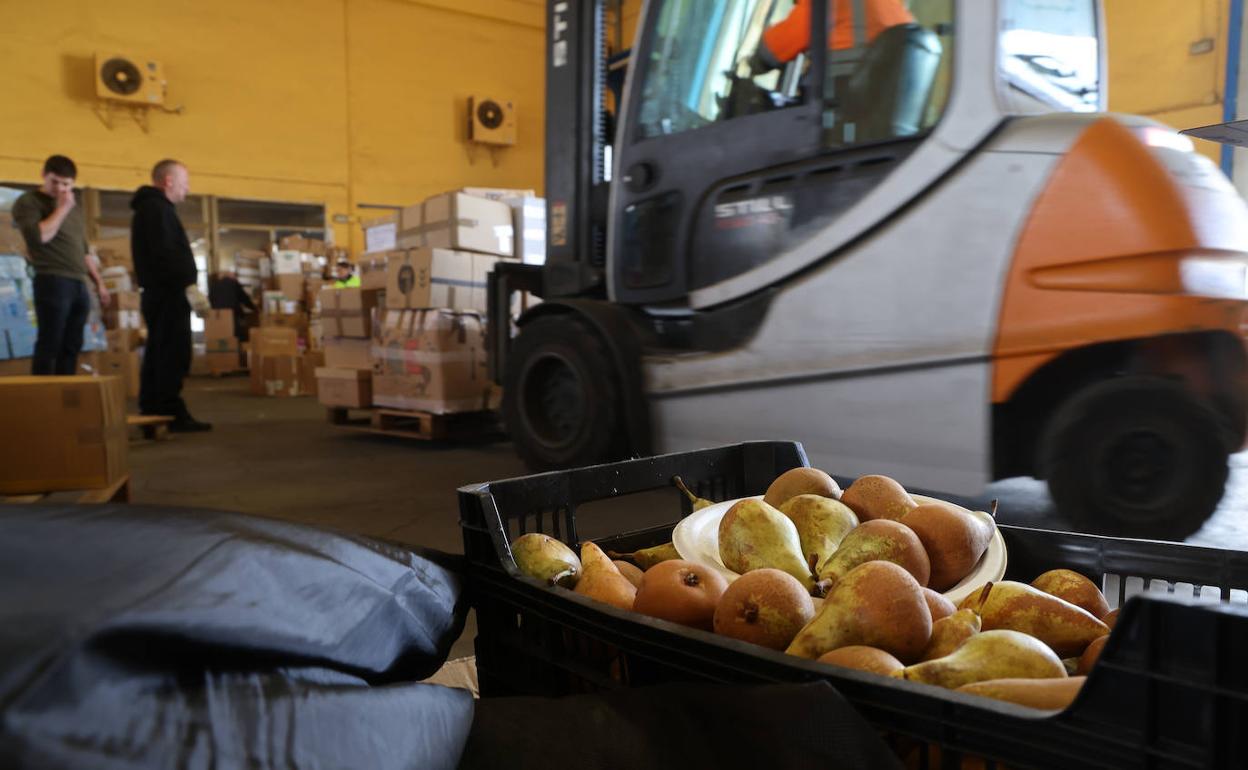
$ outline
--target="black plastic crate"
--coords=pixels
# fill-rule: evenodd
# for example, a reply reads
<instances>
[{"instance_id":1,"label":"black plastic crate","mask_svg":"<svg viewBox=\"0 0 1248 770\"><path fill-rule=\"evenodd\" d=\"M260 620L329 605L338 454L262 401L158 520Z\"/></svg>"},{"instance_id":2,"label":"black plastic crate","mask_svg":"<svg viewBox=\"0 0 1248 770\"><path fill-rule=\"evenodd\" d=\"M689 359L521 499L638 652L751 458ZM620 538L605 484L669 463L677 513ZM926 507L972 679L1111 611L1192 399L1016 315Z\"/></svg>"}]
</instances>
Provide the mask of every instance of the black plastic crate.
<instances>
[{"instance_id":1,"label":"black plastic crate","mask_svg":"<svg viewBox=\"0 0 1248 770\"><path fill-rule=\"evenodd\" d=\"M820 664L611 607L563 590L552 590L517 571L508 543L522 532L540 531L577 545L576 508L596 500L669 487L677 474L700 496L721 500L762 493L778 473L807 463L801 446L786 442L757 442L466 486L460 490L461 519L472 600L477 614L477 663L482 695L554 695L682 681L759 683L828 679L918 767L974 756L1016 767L1248 768L1248 609L1232 591L1248 590L1248 552L1001 526L1009 554L1007 578L1028 582L1045 570L1062 567L1078 570L1103 586L1113 607L1142 585L1153 591L1127 600L1110 640L1075 704L1053 717L1014 705ZM670 541L671 524L594 540L605 548L626 551ZM1194 603L1209 586L1220 603ZM674 518L690 513L686 502Z\"/></svg>"}]
</instances>

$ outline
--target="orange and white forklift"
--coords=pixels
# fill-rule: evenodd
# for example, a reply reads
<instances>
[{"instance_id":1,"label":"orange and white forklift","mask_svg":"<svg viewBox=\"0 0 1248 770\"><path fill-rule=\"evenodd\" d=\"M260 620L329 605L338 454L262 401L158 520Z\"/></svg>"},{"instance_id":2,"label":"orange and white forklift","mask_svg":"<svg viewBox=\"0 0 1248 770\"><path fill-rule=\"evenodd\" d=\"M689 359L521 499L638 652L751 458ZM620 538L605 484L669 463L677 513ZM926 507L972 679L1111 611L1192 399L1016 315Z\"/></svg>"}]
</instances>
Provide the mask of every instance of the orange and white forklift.
<instances>
[{"instance_id":1,"label":"orange and white forklift","mask_svg":"<svg viewBox=\"0 0 1248 770\"><path fill-rule=\"evenodd\" d=\"M491 277L491 370L505 388L504 417L519 454L536 470L754 439L799 439L813 463L841 476L883 472L914 488L974 495L995 478L1028 475L1046 480L1059 510L1091 531L1182 538L1199 527L1223 496L1229 454L1243 447L1248 416L1248 372L1244 326L1248 297L1248 210L1225 176L1181 134L1146 118L1105 113L1105 45L1099 0L895 0L911 18L880 28L872 0L650 0L644 5L618 111L606 109L603 1L548 1L547 152L548 254L545 266L506 264ZM808 14L809 41L791 58L770 69L760 51L772 30L798 11ZM511 294L524 289L544 298L513 326L508 322Z\"/></svg>"}]
</instances>

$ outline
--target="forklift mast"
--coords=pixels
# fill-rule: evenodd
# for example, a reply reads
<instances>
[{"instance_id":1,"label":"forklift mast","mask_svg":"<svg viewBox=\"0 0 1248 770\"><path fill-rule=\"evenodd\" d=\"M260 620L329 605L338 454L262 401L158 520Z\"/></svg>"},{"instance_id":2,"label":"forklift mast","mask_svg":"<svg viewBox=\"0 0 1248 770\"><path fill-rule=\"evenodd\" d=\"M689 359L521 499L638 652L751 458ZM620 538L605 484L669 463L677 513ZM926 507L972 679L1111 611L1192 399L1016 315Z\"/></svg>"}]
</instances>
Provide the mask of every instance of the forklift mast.
<instances>
[{"instance_id":1,"label":"forklift mast","mask_svg":"<svg viewBox=\"0 0 1248 770\"><path fill-rule=\"evenodd\" d=\"M604 282L606 247L606 217L609 188L605 165L607 134L605 99L607 59L604 0L548 0L545 144L545 191L548 209L547 254L541 289L544 297L567 297L601 293Z\"/></svg>"}]
</instances>

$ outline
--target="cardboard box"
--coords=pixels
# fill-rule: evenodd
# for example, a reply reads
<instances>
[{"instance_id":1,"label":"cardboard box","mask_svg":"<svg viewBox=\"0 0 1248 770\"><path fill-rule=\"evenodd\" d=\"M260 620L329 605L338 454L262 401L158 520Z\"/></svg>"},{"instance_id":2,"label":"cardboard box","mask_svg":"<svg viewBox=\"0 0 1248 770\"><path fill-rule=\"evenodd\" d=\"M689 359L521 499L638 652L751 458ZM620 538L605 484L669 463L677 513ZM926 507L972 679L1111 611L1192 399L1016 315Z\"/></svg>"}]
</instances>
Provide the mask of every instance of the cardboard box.
<instances>
[{"instance_id":1,"label":"cardboard box","mask_svg":"<svg viewBox=\"0 0 1248 770\"><path fill-rule=\"evenodd\" d=\"M372 371L365 369L323 367L315 369L317 384L317 393L319 402L327 406L355 408L364 408L372 406Z\"/></svg>"},{"instance_id":2,"label":"cardboard box","mask_svg":"<svg viewBox=\"0 0 1248 770\"><path fill-rule=\"evenodd\" d=\"M488 377L485 325L478 314L439 310L386 312L378 342L374 346L373 403L378 406L438 413L461 412L497 408L500 393Z\"/></svg>"},{"instance_id":3,"label":"cardboard box","mask_svg":"<svg viewBox=\"0 0 1248 770\"><path fill-rule=\"evenodd\" d=\"M26 256L26 246L25 241L20 231L16 226L8 212L0 212L0 254Z\"/></svg>"},{"instance_id":4,"label":"cardboard box","mask_svg":"<svg viewBox=\"0 0 1248 770\"><path fill-rule=\"evenodd\" d=\"M392 255L387 262L387 284L384 301L387 309L443 308L484 312L485 278L497 258L488 256L437 248L421 248L408 250L400 256Z\"/></svg>"},{"instance_id":5,"label":"cardboard box","mask_svg":"<svg viewBox=\"0 0 1248 770\"><path fill-rule=\"evenodd\" d=\"M324 340L323 350L325 358L325 367L335 369L372 369L371 351L373 341L369 339L338 338L328 337Z\"/></svg>"},{"instance_id":6,"label":"cardboard box","mask_svg":"<svg viewBox=\"0 0 1248 770\"><path fill-rule=\"evenodd\" d=\"M216 376L242 370L240 354L238 350L219 352L207 352L204 357L208 374Z\"/></svg>"},{"instance_id":7,"label":"cardboard box","mask_svg":"<svg viewBox=\"0 0 1248 770\"><path fill-rule=\"evenodd\" d=\"M501 201L512 207L515 236L515 257L526 264L544 265L546 256L546 207L544 198L532 196L503 197Z\"/></svg>"},{"instance_id":8,"label":"cardboard box","mask_svg":"<svg viewBox=\"0 0 1248 770\"><path fill-rule=\"evenodd\" d=\"M300 384L299 359L297 355L266 355L252 365L251 372L251 384L253 393L270 397L293 397L301 395Z\"/></svg>"},{"instance_id":9,"label":"cardboard box","mask_svg":"<svg viewBox=\"0 0 1248 770\"><path fill-rule=\"evenodd\" d=\"M278 274L276 278L277 290L281 292L287 300L303 303L305 296L305 280L302 274L290 275L292 274Z\"/></svg>"},{"instance_id":10,"label":"cardboard box","mask_svg":"<svg viewBox=\"0 0 1248 770\"><path fill-rule=\"evenodd\" d=\"M235 331L234 313L232 309L211 309L206 316L204 335L207 351L212 352L220 352L238 349Z\"/></svg>"},{"instance_id":11,"label":"cardboard box","mask_svg":"<svg viewBox=\"0 0 1248 770\"><path fill-rule=\"evenodd\" d=\"M107 347L107 352L112 353L126 353L134 350L139 346L141 336L138 330L132 329L117 329L106 331Z\"/></svg>"},{"instance_id":12,"label":"cardboard box","mask_svg":"<svg viewBox=\"0 0 1248 770\"><path fill-rule=\"evenodd\" d=\"M401 256L404 252L392 251L381 255L362 258L356 265L360 278L361 283L360 288L365 289L385 290L387 281L386 268L388 259L391 255L396 254Z\"/></svg>"},{"instance_id":13,"label":"cardboard box","mask_svg":"<svg viewBox=\"0 0 1248 770\"><path fill-rule=\"evenodd\" d=\"M327 336L340 337L367 338L371 336L371 314L378 301L378 291L351 287L352 288L323 288L319 296L321 311L322 333Z\"/></svg>"},{"instance_id":14,"label":"cardboard box","mask_svg":"<svg viewBox=\"0 0 1248 770\"><path fill-rule=\"evenodd\" d=\"M128 398L138 398L141 380L141 357L137 351L130 351L121 353L103 352L98 354L99 367L98 372L100 376L115 376L121 378Z\"/></svg>"},{"instance_id":15,"label":"cardboard box","mask_svg":"<svg viewBox=\"0 0 1248 770\"><path fill-rule=\"evenodd\" d=\"M101 280L110 293L127 292L134 291L136 287L129 271L126 267L120 266L114 266L105 268L100 271Z\"/></svg>"},{"instance_id":16,"label":"cardboard box","mask_svg":"<svg viewBox=\"0 0 1248 770\"><path fill-rule=\"evenodd\" d=\"M456 192L431 197L420 204L402 209L397 244L399 249L424 247L473 251L508 257L514 256L514 227L511 207L501 202Z\"/></svg>"},{"instance_id":17,"label":"cardboard box","mask_svg":"<svg viewBox=\"0 0 1248 770\"><path fill-rule=\"evenodd\" d=\"M273 274L277 276L288 275L302 275L303 270L302 259L302 253L298 251L282 250L275 251L271 259L271 266Z\"/></svg>"},{"instance_id":18,"label":"cardboard box","mask_svg":"<svg viewBox=\"0 0 1248 770\"><path fill-rule=\"evenodd\" d=\"M288 356L293 357L298 354L298 336L295 329L286 327L275 327L263 326L251 329L249 338L251 351L254 356L261 358L269 356Z\"/></svg>"},{"instance_id":19,"label":"cardboard box","mask_svg":"<svg viewBox=\"0 0 1248 770\"><path fill-rule=\"evenodd\" d=\"M280 239L278 245L279 249L285 251L293 251L310 253L308 246L308 240L301 235L289 235Z\"/></svg>"},{"instance_id":20,"label":"cardboard box","mask_svg":"<svg viewBox=\"0 0 1248 770\"><path fill-rule=\"evenodd\" d=\"M397 237L399 225L399 212L391 212L391 213L370 219L360 220L364 231L365 252L380 252L393 250L397 248Z\"/></svg>"},{"instance_id":21,"label":"cardboard box","mask_svg":"<svg viewBox=\"0 0 1248 770\"><path fill-rule=\"evenodd\" d=\"M130 291L122 291L111 294L109 306L102 311L102 318L107 329L140 329L142 325L142 319L140 309L140 296L138 292Z\"/></svg>"},{"instance_id":22,"label":"cardboard box","mask_svg":"<svg viewBox=\"0 0 1248 770\"><path fill-rule=\"evenodd\" d=\"M128 472L124 385L118 377L44 377L14 376L0 379L0 425L4 425L5 440L0 443L0 494L20 494L107 487L118 481Z\"/></svg>"},{"instance_id":23,"label":"cardboard box","mask_svg":"<svg viewBox=\"0 0 1248 770\"><path fill-rule=\"evenodd\" d=\"M299 385L301 394L316 396L318 392L318 383L315 373L317 369L324 366L324 354L319 351L307 351L300 356L298 361Z\"/></svg>"},{"instance_id":24,"label":"cardboard box","mask_svg":"<svg viewBox=\"0 0 1248 770\"><path fill-rule=\"evenodd\" d=\"M261 317L261 327L269 327L288 328L297 331L299 336L306 337L309 324L309 319L307 314L303 312L293 313L264 313Z\"/></svg>"}]
</instances>

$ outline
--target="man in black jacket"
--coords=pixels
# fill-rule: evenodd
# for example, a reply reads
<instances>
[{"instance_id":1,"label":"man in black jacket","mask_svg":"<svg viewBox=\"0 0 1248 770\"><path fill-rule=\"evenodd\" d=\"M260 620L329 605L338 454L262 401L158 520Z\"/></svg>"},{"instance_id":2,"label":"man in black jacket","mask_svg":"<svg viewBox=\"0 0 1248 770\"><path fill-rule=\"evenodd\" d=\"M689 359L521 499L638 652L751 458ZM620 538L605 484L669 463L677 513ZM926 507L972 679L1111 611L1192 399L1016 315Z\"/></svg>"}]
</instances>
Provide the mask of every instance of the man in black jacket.
<instances>
[{"instance_id":1,"label":"man in black jacket","mask_svg":"<svg viewBox=\"0 0 1248 770\"><path fill-rule=\"evenodd\" d=\"M162 160L152 170L152 184L139 187L131 202L132 211L131 243L137 281L142 290L141 309L148 328L148 340L142 367L139 403L141 413L173 416L170 431L189 432L210 430L212 425L194 420L181 396L183 380L189 372L192 355L191 315L193 301L201 313L207 304L196 285L198 272L188 238L177 214L176 205L184 200L189 190L189 175L185 166L175 160Z\"/></svg>"}]
</instances>

